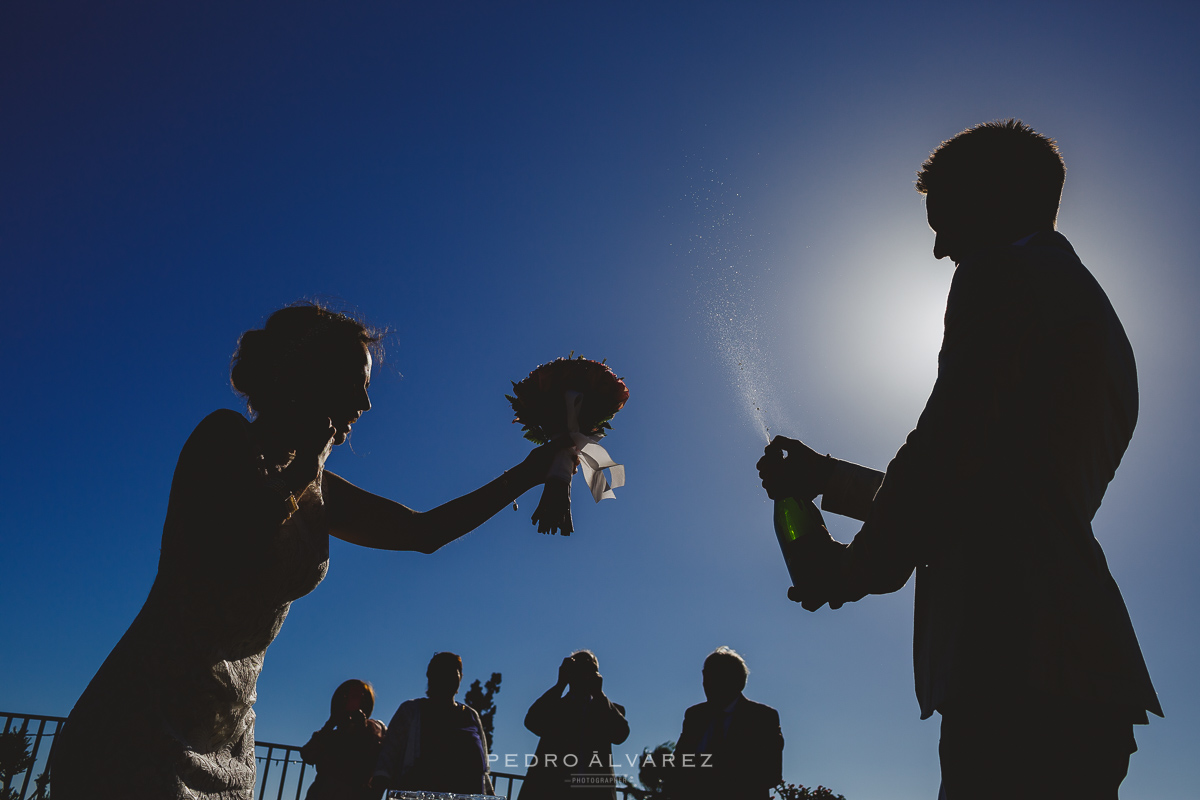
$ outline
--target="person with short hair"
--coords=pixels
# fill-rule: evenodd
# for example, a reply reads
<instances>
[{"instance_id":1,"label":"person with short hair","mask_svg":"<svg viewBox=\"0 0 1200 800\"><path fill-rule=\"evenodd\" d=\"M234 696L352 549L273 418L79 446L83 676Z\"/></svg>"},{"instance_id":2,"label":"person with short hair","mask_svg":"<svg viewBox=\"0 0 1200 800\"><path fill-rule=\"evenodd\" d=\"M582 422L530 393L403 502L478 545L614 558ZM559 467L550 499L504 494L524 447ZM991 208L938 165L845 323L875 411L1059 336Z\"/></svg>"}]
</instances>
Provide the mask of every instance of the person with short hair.
<instances>
[{"instance_id":1,"label":"person with short hair","mask_svg":"<svg viewBox=\"0 0 1200 800\"><path fill-rule=\"evenodd\" d=\"M693 800L764 800L782 780L782 756L784 744L778 712L769 706L752 701L743 694L750 670L742 656L729 647L722 646L715 649L704 661L702 676L706 701L687 709L674 753L674 761L667 780L673 796Z\"/></svg>"},{"instance_id":2,"label":"person with short hair","mask_svg":"<svg viewBox=\"0 0 1200 800\"><path fill-rule=\"evenodd\" d=\"M490 794L492 790L486 738L480 716L476 710L455 700L463 677L461 657L454 653L438 652L428 663L426 697L406 701L399 706L390 723L371 778L371 787L465 794Z\"/></svg>"},{"instance_id":3,"label":"person with short hair","mask_svg":"<svg viewBox=\"0 0 1200 800\"><path fill-rule=\"evenodd\" d=\"M329 719L301 749L302 760L315 767L317 775L306 794L306 800L377 800L383 792L371 788L370 780L387 727L379 720L369 718L376 702L372 684L353 678L341 684L331 698Z\"/></svg>"},{"instance_id":4,"label":"person with short hair","mask_svg":"<svg viewBox=\"0 0 1200 800\"><path fill-rule=\"evenodd\" d=\"M824 530L803 538L796 562L805 576L787 594L810 611L901 589L916 570L914 668L921 718L942 715L941 762L945 798L1115 798L1136 747L1132 726L1162 712L1127 611L1091 524L1132 436L1139 408L1134 353L1112 305L1065 237L1054 229L1066 169L1055 141L1012 119L978 125L943 143L922 166L915 187L924 195L936 258L949 257L957 265L946 306L938 376L924 411L885 474L819 454L799 441L777 437L757 465L770 498L822 499L822 509L864 521L850 545L834 542Z\"/></svg>"},{"instance_id":5,"label":"person with short hair","mask_svg":"<svg viewBox=\"0 0 1200 800\"><path fill-rule=\"evenodd\" d=\"M315 589L328 571L330 536L370 548L431 553L482 524L526 491L545 480L552 460L570 442L546 444L487 485L424 513L357 487L325 468L334 447L346 441L359 417L371 408L369 385L382 334L352 317L313 303L299 303L273 312L263 327L242 334L231 367L231 385L246 401L250 419L231 409L216 410L201 421L184 445L174 473L163 531L158 573L141 611L76 703L54 746L54 792L57 800L149 798L163 800L252 800L256 771L253 703L265 653L280 629L293 601Z\"/></svg>"},{"instance_id":6,"label":"person with short hair","mask_svg":"<svg viewBox=\"0 0 1200 800\"><path fill-rule=\"evenodd\" d=\"M630 731L623 706L612 702L605 694L597 657L591 650L579 650L564 659L559 668L558 681L530 707L524 721L525 727L540 738L532 763L528 767L518 800L566 800L581 798L616 800L616 781L612 764L612 745L624 743Z\"/></svg>"}]
</instances>

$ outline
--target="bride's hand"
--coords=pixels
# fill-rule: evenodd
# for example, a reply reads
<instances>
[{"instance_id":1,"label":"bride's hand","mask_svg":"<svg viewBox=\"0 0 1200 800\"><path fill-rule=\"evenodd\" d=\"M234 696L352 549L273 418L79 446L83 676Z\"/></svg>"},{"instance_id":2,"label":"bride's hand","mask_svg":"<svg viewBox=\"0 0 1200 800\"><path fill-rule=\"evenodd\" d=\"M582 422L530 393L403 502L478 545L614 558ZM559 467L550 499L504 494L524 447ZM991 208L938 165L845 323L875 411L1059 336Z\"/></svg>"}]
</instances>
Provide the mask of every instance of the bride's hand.
<instances>
[{"instance_id":1,"label":"bride's hand","mask_svg":"<svg viewBox=\"0 0 1200 800\"><path fill-rule=\"evenodd\" d=\"M572 474L578 466L579 460L578 453L574 451L574 443L569 435L564 435L536 448L529 453L522 463L536 478L538 483L544 482L547 478L555 458L564 451L569 451L573 467Z\"/></svg>"}]
</instances>

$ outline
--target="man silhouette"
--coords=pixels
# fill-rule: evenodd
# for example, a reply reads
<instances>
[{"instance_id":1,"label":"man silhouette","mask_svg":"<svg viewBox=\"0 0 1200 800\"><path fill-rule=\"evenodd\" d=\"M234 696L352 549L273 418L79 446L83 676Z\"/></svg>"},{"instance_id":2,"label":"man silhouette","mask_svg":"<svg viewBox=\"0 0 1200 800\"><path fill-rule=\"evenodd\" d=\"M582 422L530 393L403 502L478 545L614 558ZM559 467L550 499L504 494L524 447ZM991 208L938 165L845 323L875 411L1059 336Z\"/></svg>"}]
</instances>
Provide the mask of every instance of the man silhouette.
<instances>
[{"instance_id":1,"label":"man silhouette","mask_svg":"<svg viewBox=\"0 0 1200 800\"><path fill-rule=\"evenodd\" d=\"M525 718L525 727L540 738L538 746L521 787L519 800L567 800L571 798L591 798L595 800L616 800L616 779L613 769L612 745L624 743L630 731L623 706L612 702L603 692L603 680L596 655L591 650L579 650L564 659L559 668L558 681L530 707Z\"/></svg>"},{"instance_id":2,"label":"man silhouette","mask_svg":"<svg viewBox=\"0 0 1200 800\"><path fill-rule=\"evenodd\" d=\"M685 713L682 731L677 742L671 780L672 796L694 800L766 800L770 790L782 781L782 752L784 744L777 710L750 700L743 693L749 671L741 656L728 647L719 647L705 659L703 670L703 685L707 702L690 707Z\"/></svg>"},{"instance_id":3,"label":"man silhouette","mask_svg":"<svg viewBox=\"0 0 1200 800\"><path fill-rule=\"evenodd\" d=\"M777 437L758 464L769 497L822 498L822 509L865 521L850 545L834 542L825 530L801 543L804 578L788 594L810 611L900 589L917 570L914 643L915 684L923 718L942 714L941 762L945 798L1115 798L1135 745L1131 726L1148 722L1146 712L1162 713L1124 604L1090 524L1132 435L1139 406L1133 349L1106 295L1055 227L1065 169L1055 142L1016 120L980 124L943 143L923 165L917 181L935 237L934 255L957 264L947 303L938 378L917 425L884 474L818 454L798 441Z\"/></svg>"},{"instance_id":4,"label":"man silhouette","mask_svg":"<svg viewBox=\"0 0 1200 800\"><path fill-rule=\"evenodd\" d=\"M450 652L434 653L427 667L427 684L426 697L406 701L400 705L393 716L377 758L371 784L376 791L385 787L404 790L470 794L492 792L493 786L489 775L487 739L480 716L476 710L454 700L461 685L463 664L461 656Z\"/></svg>"}]
</instances>

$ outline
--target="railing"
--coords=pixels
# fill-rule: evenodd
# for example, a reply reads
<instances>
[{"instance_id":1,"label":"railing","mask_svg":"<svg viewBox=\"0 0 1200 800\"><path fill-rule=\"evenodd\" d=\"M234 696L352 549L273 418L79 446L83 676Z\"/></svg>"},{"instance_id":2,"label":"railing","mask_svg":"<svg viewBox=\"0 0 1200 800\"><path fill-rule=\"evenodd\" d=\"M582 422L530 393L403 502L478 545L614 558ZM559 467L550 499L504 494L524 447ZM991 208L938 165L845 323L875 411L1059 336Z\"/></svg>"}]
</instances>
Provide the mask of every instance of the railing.
<instances>
[{"instance_id":1,"label":"railing","mask_svg":"<svg viewBox=\"0 0 1200 800\"><path fill-rule=\"evenodd\" d=\"M495 795L511 800L516 797L519 791L519 783L524 780L524 775L519 774L491 771L490 774L493 781ZM629 786L619 783L622 779L618 778L618 784L614 787L617 794L622 800L628 800L635 796Z\"/></svg>"},{"instance_id":2,"label":"railing","mask_svg":"<svg viewBox=\"0 0 1200 800\"><path fill-rule=\"evenodd\" d=\"M28 769L3 781L0 788L7 792L16 789L15 800L42 800L52 795L50 763L54 742L67 718L63 717L0 712L3 733L14 731L25 737L34 760ZM256 742L257 775L255 796L260 800L301 800L315 775L315 771L307 769L300 756L298 747L265 742Z\"/></svg>"},{"instance_id":3,"label":"railing","mask_svg":"<svg viewBox=\"0 0 1200 800\"><path fill-rule=\"evenodd\" d=\"M3 781L2 789L6 792L17 787L16 800L44 800L52 795L50 762L55 739L66 721L64 717L19 714L0 712L4 734L14 730L25 737L32 749L33 762L28 769ZM309 770L301 758L299 746L256 741L256 786L255 797L260 800L301 800L315 777L315 770ZM513 800L525 775L493 771L491 774L497 795ZM616 791L623 800L629 800L631 793L627 786L617 786Z\"/></svg>"},{"instance_id":4,"label":"railing","mask_svg":"<svg viewBox=\"0 0 1200 800\"><path fill-rule=\"evenodd\" d=\"M523 780L523 775L492 771L491 774L495 794L506 798L510 800L516 796L519 782ZM505 784L502 792L501 783L503 780Z\"/></svg>"},{"instance_id":5,"label":"railing","mask_svg":"<svg viewBox=\"0 0 1200 800\"><path fill-rule=\"evenodd\" d=\"M315 777L315 770L307 771L307 766L300 757L300 748L296 746L256 741L256 797L260 800L282 800L286 797L290 800L302 800L303 794ZM289 783L289 771L293 779Z\"/></svg>"},{"instance_id":6,"label":"railing","mask_svg":"<svg viewBox=\"0 0 1200 800\"><path fill-rule=\"evenodd\" d=\"M3 733L17 732L31 742L33 761L29 768L22 773L7 777L3 782L2 788L6 793L17 787L16 799L21 800L40 800L47 796L47 784L49 780L49 764L54 740L66 719L62 717L14 714L0 711L3 722ZM29 794L31 782L34 790Z\"/></svg>"}]
</instances>

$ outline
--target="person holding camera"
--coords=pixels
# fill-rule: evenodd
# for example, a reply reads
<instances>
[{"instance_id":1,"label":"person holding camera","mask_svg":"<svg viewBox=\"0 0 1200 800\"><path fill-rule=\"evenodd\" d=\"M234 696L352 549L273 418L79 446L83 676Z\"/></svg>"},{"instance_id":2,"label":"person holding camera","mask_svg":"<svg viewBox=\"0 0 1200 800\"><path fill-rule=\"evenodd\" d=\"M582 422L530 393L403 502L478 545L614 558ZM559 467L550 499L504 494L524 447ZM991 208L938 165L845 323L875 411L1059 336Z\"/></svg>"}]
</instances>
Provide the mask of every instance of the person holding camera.
<instances>
[{"instance_id":1,"label":"person holding camera","mask_svg":"<svg viewBox=\"0 0 1200 800\"><path fill-rule=\"evenodd\" d=\"M371 684L358 680L347 680L332 694L330 718L300 750L304 763L315 765L317 776L306 795L306 800L379 800L383 791L370 788L369 781L387 728L381 721L370 717L375 703L375 695Z\"/></svg>"},{"instance_id":2,"label":"person holding camera","mask_svg":"<svg viewBox=\"0 0 1200 800\"><path fill-rule=\"evenodd\" d=\"M612 745L624 742L630 733L624 707L609 700L602 690L603 677L599 671L597 656L589 650L580 650L565 658L559 668L558 681L530 707L525 719L526 728L540 737L534 760L529 766L518 800L551 800L583 797L616 799L615 780L612 764Z\"/></svg>"}]
</instances>

